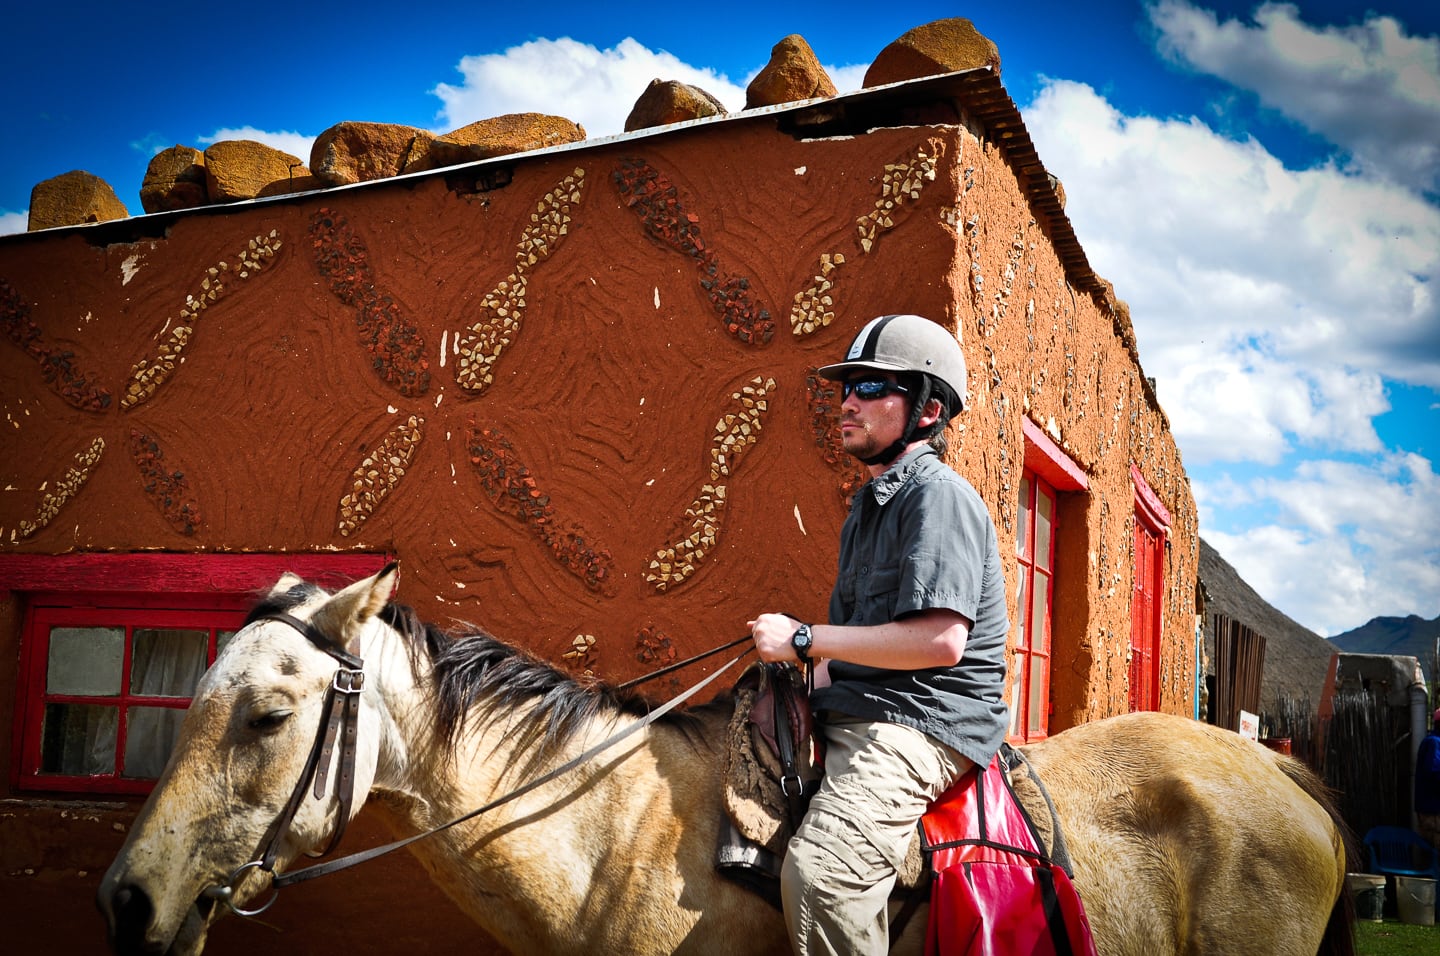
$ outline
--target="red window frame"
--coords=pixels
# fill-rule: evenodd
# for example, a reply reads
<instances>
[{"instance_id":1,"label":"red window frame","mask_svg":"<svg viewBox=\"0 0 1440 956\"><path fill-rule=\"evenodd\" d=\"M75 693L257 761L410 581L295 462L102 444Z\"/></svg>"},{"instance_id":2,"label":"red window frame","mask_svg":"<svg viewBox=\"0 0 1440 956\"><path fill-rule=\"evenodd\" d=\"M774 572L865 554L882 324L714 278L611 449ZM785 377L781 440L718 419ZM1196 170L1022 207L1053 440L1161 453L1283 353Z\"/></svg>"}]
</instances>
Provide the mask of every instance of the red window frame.
<instances>
[{"instance_id":1,"label":"red window frame","mask_svg":"<svg viewBox=\"0 0 1440 956\"><path fill-rule=\"evenodd\" d=\"M1053 636L1054 589L1057 571L1055 554L1061 531L1060 514L1061 494L1088 491L1088 479L1084 472L1039 425L1026 418L1022 419L1025 454L1021 484L1020 521L1016 530L1017 583L1010 698L1012 720L1009 737L1014 742L1036 741L1048 737L1051 712L1051 664L1055 652ZM1042 549L1039 545L1038 525L1041 500L1049 503L1048 533Z\"/></svg>"},{"instance_id":2,"label":"red window frame","mask_svg":"<svg viewBox=\"0 0 1440 956\"><path fill-rule=\"evenodd\" d=\"M1170 524L1170 514L1133 463L1130 470L1135 493L1134 522L1134 557L1129 679L1129 706L1131 711L1154 711L1160 709L1160 671L1163 630L1164 550Z\"/></svg>"},{"instance_id":3,"label":"red window frame","mask_svg":"<svg viewBox=\"0 0 1440 956\"><path fill-rule=\"evenodd\" d=\"M1036 473L1026 468L1022 478L1016 542L1017 572L1017 621L1013 663L1015 669L1011 703L1011 737L1026 742L1042 739L1048 735L1053 605L1054 548L1058 526L1058 495L1053 487ZM1047 510L1049 519L1041 521Z\"/></svg>"},{"instance_id":4,"label":"red window frame","mask_svg":"<svg viewBox=\"0 0 1440 956\"><path fill-rule=\"evenodd\" d=\"M130 712L138 707L187 708L190 698L133 693L130 680L134 631L147 628L201 630L207 633L206 667L214 660L219 633L238 629L250 607L288 570L332 590L381 569L389 557L374 553L325 555L0 555L0 588L17 593L23 606L10 779L15 790L127 795L149 793L155 779L123 775ZM54 627L99 627L125 629L119 695L59 694L47 689L51 634ZM66 704L86 704L117 708L115 756L111 772L82 775L42 772L46 707Z\"/></svg>"},{"instance_id":5,"label":"red window frame","mask_svg":"<svg viewBox=\"0 0 1440 956\"><path fill-rule=\"evenodd\" d=\"M28 684L21 693L27 703L18 719L22 721L17 788L70 792L147 793L155 779L126 773L130 717L137 708L187 709L191 697L146 695L133 691L134 632L147 629L186 630L206 633L206 668L214 662L219 634L239 630L250 602L236 598L187 596L162 603L120 595L99 599L95 606L73 606L74 595L37 595L27 616L22 645L22 671ZM51 634L58 628L112 628L124 632L117 694L56 693L46 688ZM44 770L45 731L52 708L67 705L114 709L116 716L114 750L110 771L83 775Z\"/></svg>"}]
</instances>

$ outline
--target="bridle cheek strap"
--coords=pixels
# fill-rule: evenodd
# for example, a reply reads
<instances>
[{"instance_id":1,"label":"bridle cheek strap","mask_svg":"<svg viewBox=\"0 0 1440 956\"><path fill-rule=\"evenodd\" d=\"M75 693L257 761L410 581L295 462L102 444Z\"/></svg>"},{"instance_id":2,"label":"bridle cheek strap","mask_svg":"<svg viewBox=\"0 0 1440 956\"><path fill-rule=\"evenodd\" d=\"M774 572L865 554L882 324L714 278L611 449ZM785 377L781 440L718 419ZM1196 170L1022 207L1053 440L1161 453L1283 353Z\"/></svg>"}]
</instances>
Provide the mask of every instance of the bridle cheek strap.
<instances>
[{"instance_id":1,"label":"bridle cheek strap","mask_svg":"<svg viewBox=\"0 0 1440 956\"><path fill-rule=\"evenodd\" d=\"M287 802L268 830L256 859L241 866L224 886L211 887L206 894L222 901L240 915L254 915L264 911L275 900L275 895L257 909L243 910L234 906L232 895L235 884L246 869L256 868L272 874L282 841L303 801L309 781L313 779L312 791L316 799L323 799L327 791L331 764L338 741L340 748L336 793L338 810L336 826L324 850L307 854L315 857L328 855L338 845L346 829L353 804L360 701L364 685L363 660L338 648L311 623L277 611L260 619L285 623L305 636L311 643L337 660L339 666L326 693L316 737L303 770Z\"/></svg>"}]
</instances>

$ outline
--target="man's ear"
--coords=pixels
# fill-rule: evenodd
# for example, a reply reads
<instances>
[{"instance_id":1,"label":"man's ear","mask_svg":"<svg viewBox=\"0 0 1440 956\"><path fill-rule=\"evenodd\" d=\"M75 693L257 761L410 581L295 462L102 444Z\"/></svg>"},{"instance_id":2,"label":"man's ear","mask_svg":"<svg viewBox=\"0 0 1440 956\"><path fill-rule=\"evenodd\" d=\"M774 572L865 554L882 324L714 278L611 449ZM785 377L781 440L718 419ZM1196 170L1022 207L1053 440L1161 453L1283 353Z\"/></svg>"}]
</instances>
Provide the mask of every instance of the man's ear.
<instances>
[{"instance_id":1,"label":"man's ear","mask_svg":"<svg viewBox=\"0 0 1440 956\"><path fill-rule=\"evenodd\" d=\"M933 398L927 401L925 408L917 423L917 427L927 427L939 420L944 411L944 404L939 400Z\"/></svg>"}]
</instances>

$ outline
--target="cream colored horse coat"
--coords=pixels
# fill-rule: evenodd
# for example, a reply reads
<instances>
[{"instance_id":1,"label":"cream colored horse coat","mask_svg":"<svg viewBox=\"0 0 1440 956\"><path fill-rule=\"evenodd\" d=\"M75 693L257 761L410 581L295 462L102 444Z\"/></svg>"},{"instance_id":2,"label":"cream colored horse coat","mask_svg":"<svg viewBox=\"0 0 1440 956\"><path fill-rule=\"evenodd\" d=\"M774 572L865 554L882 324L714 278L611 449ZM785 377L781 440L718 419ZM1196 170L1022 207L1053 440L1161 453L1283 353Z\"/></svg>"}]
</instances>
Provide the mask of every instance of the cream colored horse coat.
<instances>
[{"instance_id":1,"label":"cream colored horse coat","mask_svg":"<svg viewBox=\"0 0 1440 956\"><path fill-rule=\"evenodd\" d=\"M1227 732L1179 718L1139 713L1076 728L1025 751L1051 788L1075 862L1076 877L1101 954L1315 954L1345 877L1342 843L1329 812L1291 779L1305 779L1303 767ZM727 714L718 705L660 721L582 767L512 803L412 846L444 891L496 940L520 954L778 954L790 952L780 917L768 905L715 875L712 861L720 817L719 746ZM585 750L634 718L612 699L482 635L470 641L484 656L446 665L434 632L404 637L386 607L396 579L393 566L332 596L287 575L270 596L365 661L355 811L368 793L400 836L421 831L463 815ZM253 858L300 775L318 724L321 701L336 662L284 624L259 620L240 631L202 681L169 764L98 891L116 952L195 954L222 908L208 903L204 893ZM281 870L308 849L323 847L335 823L336 799L307 796L284 841ZM236 888L237 901L268 895L268 878L251 870Z\"/></svg>"}]
</instances>

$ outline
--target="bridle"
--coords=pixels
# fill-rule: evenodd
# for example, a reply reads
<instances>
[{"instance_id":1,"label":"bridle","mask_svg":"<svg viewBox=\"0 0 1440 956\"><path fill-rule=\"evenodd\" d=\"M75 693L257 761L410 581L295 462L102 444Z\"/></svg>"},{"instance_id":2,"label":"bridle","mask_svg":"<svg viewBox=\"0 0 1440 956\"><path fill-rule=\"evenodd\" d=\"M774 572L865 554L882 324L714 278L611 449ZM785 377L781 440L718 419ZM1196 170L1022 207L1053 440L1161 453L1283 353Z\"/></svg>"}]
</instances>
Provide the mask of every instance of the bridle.
<instances>
[{"instance_id":1,"label":"bridle","mask_svg":"<svg viewBox=\"0 0 1440 956\"><path fill-rule=\"evenodd\" d=\"M347 827L353 801L360 698L365 682L362 659L339 648L308 620L303 620L284 612L271 612L251 622L274 621L287 624L339 663L325 695L317 734L304 767L288 800L267 831L256 858L242 865L232 872L225 884L207 887L202 895L222 903L241 916L255 916L264 912L278 897L280 876L274 876L274 864L282 841L303 801L309 783L312 779L315 799L323 798L327 790L330 766L336 743L340 740L340 756L336 782L336 792L339 805L337 824L327 846L314 856L327 856L339 843ZM272 874L275 891L259 908L242 909L233 902L234 889L239 879L251 868Z\"/></svg>"},{"instance_id":2,"label":"bridle","mask_svg":"<svg viewBox=\"0 0 1440 956\"><path fill-rule=\"evenodd\" d=\"M251 917L264 913L278 898L280 889L368 861L472 819L528 793L583 764L601 752L648 726L699 692L753 651L753 644L690 688L563 764L487 804L422 833L296 871L276 873L274 867L279 849L312 780L315 799L325 796L332 756L339 740L340 756L336 784L339 813L336 827L325 849L310 856L325 856L336 848L346 828L352 807L360 698L365 681L363 660L339 648L311 622L283 612L271 612L249 622L274 621L288 625L340 664L326 693L317 734L306 763L288 801L268 829L255 858L237 867L223 883L205 887L200 896L223 904L237 915ZM272 895L256 908L242 908L234 902L235 887L247 871L254 869L271 874ZM750 634L623 684L616 689L629 688L752 640Z\"/></svg>"}]
</instances>

